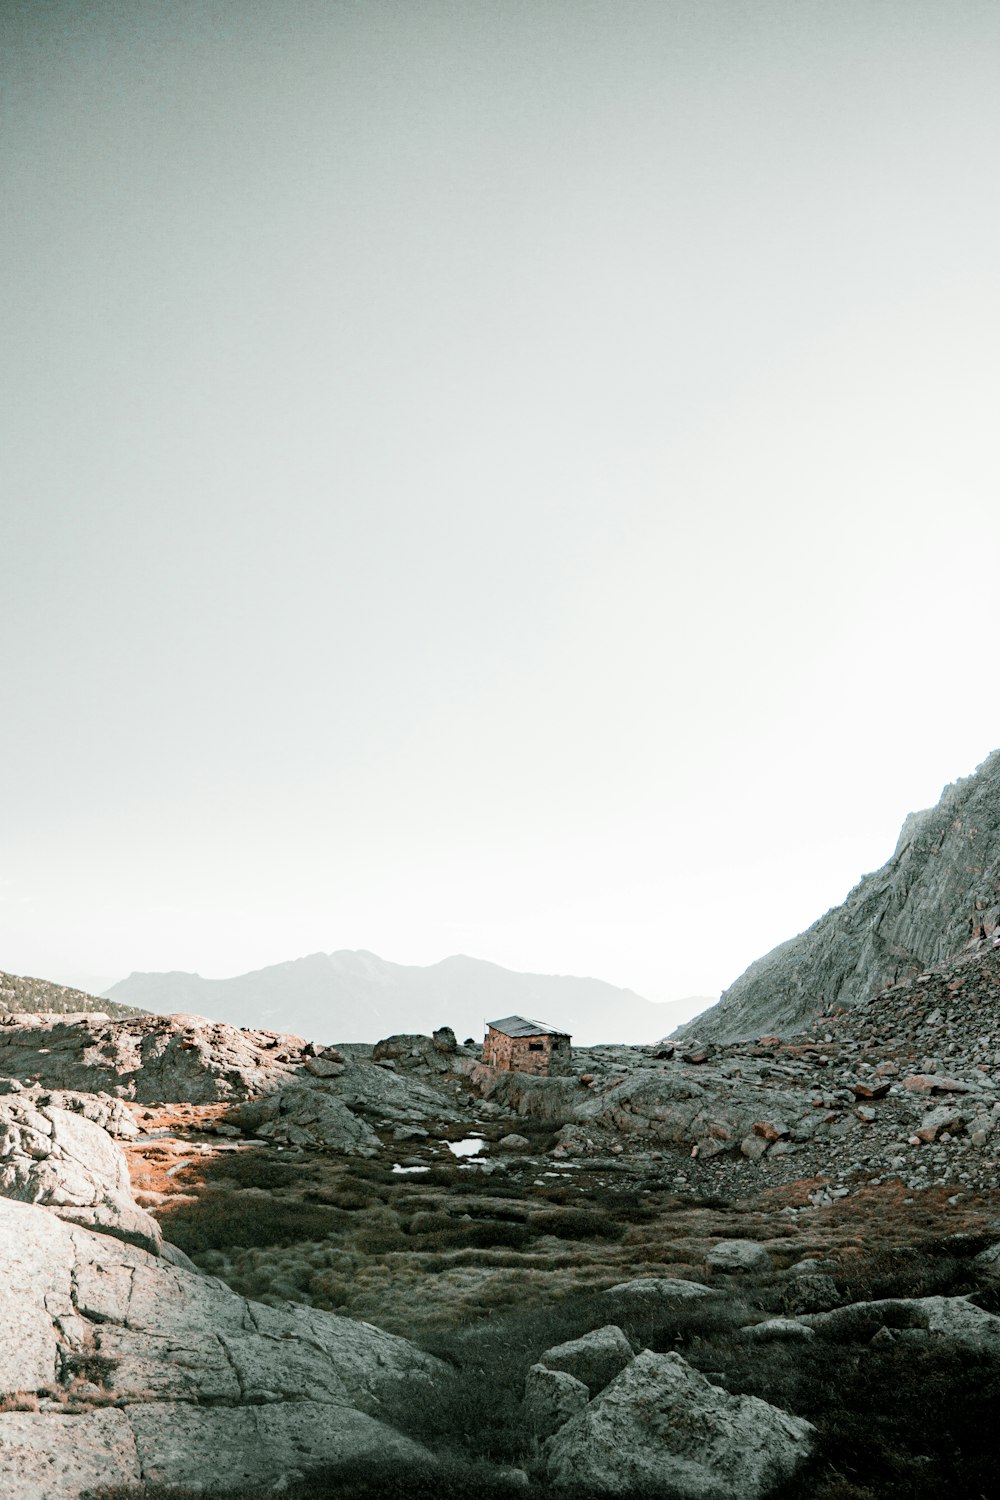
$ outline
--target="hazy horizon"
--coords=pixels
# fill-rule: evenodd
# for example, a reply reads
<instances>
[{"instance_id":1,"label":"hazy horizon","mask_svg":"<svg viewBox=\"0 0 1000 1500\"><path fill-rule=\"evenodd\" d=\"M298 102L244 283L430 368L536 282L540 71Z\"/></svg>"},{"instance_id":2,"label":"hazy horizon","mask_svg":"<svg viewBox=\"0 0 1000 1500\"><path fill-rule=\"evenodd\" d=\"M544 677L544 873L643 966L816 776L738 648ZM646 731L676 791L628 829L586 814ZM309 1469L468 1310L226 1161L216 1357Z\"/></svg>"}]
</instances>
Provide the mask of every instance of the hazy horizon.
<instances>
[{"instance_id":1,"label":"hazy horizon","mask_svg":"<svg viewBox=\"0 0 1000 1500\"><path fill-rule=\"evenodd\" d=\"M57 974L30 976L41 978L82 990L97 997L114 998L113 991L116 985L150 971L133 971L131 975L100 976L64 971ZM648 1002L669 1013L662 1018L672 1028L700 1013L718 997L712 996L684 996L669 1000ZM296 955L273 966L279 968L318 956L335 957L345 953L353 956L374 957L391 964L396 962L385 955L372 954L369 950L335 950L332 954L318 949L312 954ZM167 975L174 973L215 983L245 977L262 971L255 970L233 975L203 975L190 971L152 971ZM451 954L427 965L398 965L398 967L428 970L456 959L468 959L494 967L503 968L475 955ZM614 984L614 980L600 975L527 975L522 976L593 981ZM417 1018L421 1023L415 1029L429 1031L446 1018L438 1017L435 1021L429 1012ZM521 976L523 972L503 969L503 973L513 973Z\"/></svg>"},{"instance_id":2,"label":"hazy horizon","mask_svg":"<svg viewBox=\"0 0 1000 1500\"><path fill-rule=\"evenodd\" d=\"M359 947L414 965L462 951L520 972L594 975L657 1002L721 993L755 959L813 922L891 855L901 823L1000 744L989 686L1000 605L985 568L999 538L1000 206L990 189L1000 117L1000 8L981 0L756 0L540 0L154 2L54 1L0 12L4 289L4 585L0 968L50 979L176 969L227 977L317 951Z\"/></svg>"}]
</instances>

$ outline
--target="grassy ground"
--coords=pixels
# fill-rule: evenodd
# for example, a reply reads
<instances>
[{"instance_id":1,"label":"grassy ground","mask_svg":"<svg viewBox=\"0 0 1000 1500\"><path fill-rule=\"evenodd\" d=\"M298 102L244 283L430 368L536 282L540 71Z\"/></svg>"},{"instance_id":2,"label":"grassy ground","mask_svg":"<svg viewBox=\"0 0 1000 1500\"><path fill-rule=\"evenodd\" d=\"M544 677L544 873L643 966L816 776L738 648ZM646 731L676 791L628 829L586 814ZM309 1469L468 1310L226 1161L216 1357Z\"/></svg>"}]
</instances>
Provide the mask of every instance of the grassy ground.
<instances>
[{"instance_id":1,"label":"grassy ground","mask_svg":"<svg viewBox=\"0 0 1000 1500\"><path fill-rule=\"evenodd\" d=\"M439 1467L401 1472L374 1465L310 1477L288 1500L507 1500L525 1490L495 1466L526 1469L539 1496L539 1446L526 1427L520 1397L525 1372L543 1349L605 1323L622 1325L637 1347L677 1351L725 1390L759 1396L811 1421L819 1432L815 1462L774 1500L992 1500L1000 1495L993 1436L1000 1427L998 1369L939 1338L922 1342L864 1337L801 1346L748 1344L739 1334L743 1323L797 1310L798 1286L783 1270L805 1256L826 1260L842 1301L977 1292L981 1305L1000 1311L976 1279L971 1258L996 1220L996 1202L970 1194L951 1204L944 1190L909 1196L898 1183L863 1189L829 1208L792 1216L782 1210L804 1205L810 1183L793 1184L740 1203L677 1196L656 1172L626 1163L616 1170L577 1169L552 1176L522 1161L487 1179L447 1162L418 1177L393 1174L384 1164L254 1147L191 1160L172 1180L177 1196L160 1212L165 1233L238 1291L267 1301L295 1300L368 1320L414 1339L445 1360L452 1374L431 1392L420 1388L393 1421L434 1450ZM726 1293L657 1317L641 1315L608 1292L615 1283L652 1274L700 1280ZM766 1240L775 1270L734 1287L705 1270L704 1253L718 1237ZM166 1491L108 1492L104 1500L165 1500ZM260 1500L244 1490L226 1500Z\"/></svg>"}]
</instances>

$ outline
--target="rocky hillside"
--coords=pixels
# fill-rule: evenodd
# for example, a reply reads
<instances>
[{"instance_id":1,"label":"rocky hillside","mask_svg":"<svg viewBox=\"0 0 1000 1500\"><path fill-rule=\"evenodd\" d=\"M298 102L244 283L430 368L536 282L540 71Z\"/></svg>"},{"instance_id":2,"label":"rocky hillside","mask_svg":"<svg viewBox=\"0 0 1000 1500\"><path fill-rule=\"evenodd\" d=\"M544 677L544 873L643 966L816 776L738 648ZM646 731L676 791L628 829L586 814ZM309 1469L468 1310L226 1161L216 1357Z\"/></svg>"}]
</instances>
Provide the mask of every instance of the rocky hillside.
<instances>
[{"instance_id":1,"label":"rocky hillside","mask_svg":"<svg viewBox=\"0 0 1000 1500\"><path fill-rule=\"evenodd\" d=\"M942 962L977 936L990 936L1000 924L1000 751L995 751L972 775L946 787L936 807L908 816L891 859L879 870L862 878L840 907L833 908L807 930L759 959L723 994L718 1004L678 1031L720 1041L746 1039L765 1033L791 1034L814 1017L857 1004L891 984Z\"/></svg>"},{"instance_id":2,"label":"rocky hillside","mask_svg":"<svg viewBox=\"0 0 1000 1500\"><path fill-rule=\"evenodd\" d=\"M679 1015L690 1015L695 1002L656 1005L632 991L592 978L521 973L459 954L429 966L397 965L366 951L343 951L315 954L228 979L215 980L188 973L134 973L107 992L113 1000L159 1012L193 1012L237 1026L262 1026L295 1031L314 1040L332 1043L371 1042L391 1034L422 1032L446 1023L459 1037L482 1039L484 1020L513 1013L531 1016L566 1030L581 1044L610 1040L638 1044L651 1042L675 1025Z\"/></svg>"},{"instance_id":3,"label":"rocky hillside","mask_svg":"<svg viewBox=\"0 0 1000 1500\"><path fill-rule=\"evenodd\" d=\"M96 997L82 991L33 977L18 976L0 971L0 1013L55 1013L64 1014L101 1012L110 1016L139 1015L143 1008Z\"/></svg>"}]
</instances>

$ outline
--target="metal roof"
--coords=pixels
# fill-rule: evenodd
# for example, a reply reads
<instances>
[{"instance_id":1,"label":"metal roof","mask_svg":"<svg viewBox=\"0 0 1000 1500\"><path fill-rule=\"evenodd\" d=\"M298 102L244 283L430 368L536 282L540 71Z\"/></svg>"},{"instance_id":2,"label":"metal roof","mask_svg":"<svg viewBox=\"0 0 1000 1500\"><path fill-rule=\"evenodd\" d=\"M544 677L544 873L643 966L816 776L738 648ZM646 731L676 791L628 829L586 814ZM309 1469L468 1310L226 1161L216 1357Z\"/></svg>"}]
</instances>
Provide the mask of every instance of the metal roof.
<instances>
[{"instance_id":1,"label":"metal roof","mask_svg":"<svg viewBox=\"0 0 1000 1500\"><path fill-rule=\"evenodd\" d=\"M569 1034L541 1023L515 1015L487 1023L488 1027L510 1037L522 1038L539 1035L568 1036Z\"/></svg>"}]
</instances>

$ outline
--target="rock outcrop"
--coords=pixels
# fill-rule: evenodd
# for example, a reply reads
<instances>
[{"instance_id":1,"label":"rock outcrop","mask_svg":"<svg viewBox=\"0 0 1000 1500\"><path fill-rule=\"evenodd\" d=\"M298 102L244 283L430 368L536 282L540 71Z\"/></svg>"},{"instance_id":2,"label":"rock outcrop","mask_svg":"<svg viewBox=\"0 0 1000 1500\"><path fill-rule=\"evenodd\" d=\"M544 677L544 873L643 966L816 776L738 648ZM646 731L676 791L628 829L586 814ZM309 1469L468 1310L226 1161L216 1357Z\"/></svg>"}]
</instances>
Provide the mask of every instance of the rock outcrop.
<instances>
[{"instance_id":1,"label":"rock outcrop","mask_svg":"<svg viewBox=\"0 0 1000 1500\"><path fill-rule=\"evenodd\" d=\"M63 1219L95 1228L155 1252L163 1242L158 1223L134 1203L125 1156L106 1130L81 1114L47 1104L34 1104L28 1094L15 1094L0 1098L0 1191L6 1198L49 1206Z\"/></svg>"},{"instance_id":2,"label":"rock outcrop","mask_svg":"<svg viewBox=\"0 0 1000 1500\"><path fill-rule=\"evenodd\" d=\"M731 1042L767 1033L790 1034L815 1016L858 1003L896 981L912 977L956 954L970 939L989 938L1000 929L1000 751L995 751L972 775L946 787L937 806L906 818L893 857L879 870L864 877L841 904L827 913L808 929L754 962L712 1008L674 1033Z\"/></svg>"},{"instance_id":3,"label":"rock outcrop","mask_svg":"<svg viewBox=\"0 0 1000 1500\"><path fill-rule=\"evenodd\" d=\"M442 1093L411 1072L401 1073L377 1063L349 1060L338 1066L334 1075L313 1077L306 1059L307 1076L301 1076L281 1088L241 1104L231 1115L240 1127L272 1142L368 1157L375 1155L381 1146L375 1130L428 1122L435 1125L459 1123L466 1117L448 1104Z\"/></svg>"},{"instance_id":4,"label":"rock outcrop","mask_svg":"<svg viewBox=\"0 0 1000 1500\"><path fill-rule=\"evenodd\" d=\"M299 1038L275 1032L242 1030L190 1015L144 1016L114 1020L95 1014L72 1018L14 1014L0 1017L0 1076L43 1087L92 1092L106 1091L139 1102L176 1100L199 1103L246 1098L270 1091L293 1078L305 1062L307 1044Z\"/></svg>"},{"instance_id":5,"label":"rock outcrop","mask_svg":"<svg viewBox=\"0 0 1000 1500\"><path fill-rule=\"evenodd\" d=\"M408 1462L424 1457L424 1449L392 1428L392 1412L414 1381L432 1380L438 1363L405 1341L371 1326L306 1308L275 1309L243 1299L218 1282L167 1264L139 1249L62 1223L46 1208L0 1199L0 1310L6 1331L0 1356L0 1390L6 1398L0 1417L0 1493L22 1500L76 1500L99 1484L151 1482L211 1489L243 1484L274 1485L311 1467L379 1454Z\"/></svg>"},{"instance_id":6,"label":"rock outcrop","mask_svg":"<svg viewBox=\"0 0 1000 1500\"><path fill-rule=\"evenodd\" d=\"M668 1145L711 1155L739 1149L741 1141L753 1133L755 1123L782 1115L795 1119L803 1113L804 1102L788 1090L762 1086L762 1078L725 1073L718 1069L696 1073L678 1063L658 1063L640 1056L629 1069L596 1069L587 1075L592 1080L584 1089L578 1078L539 1078L477 1065L470 1077L486 1098L526 1118L570 1123L560 1133L560 1155L584 1154L618 1135L643 1137L649 1147Z\"/></svg>"}]
</instances>

